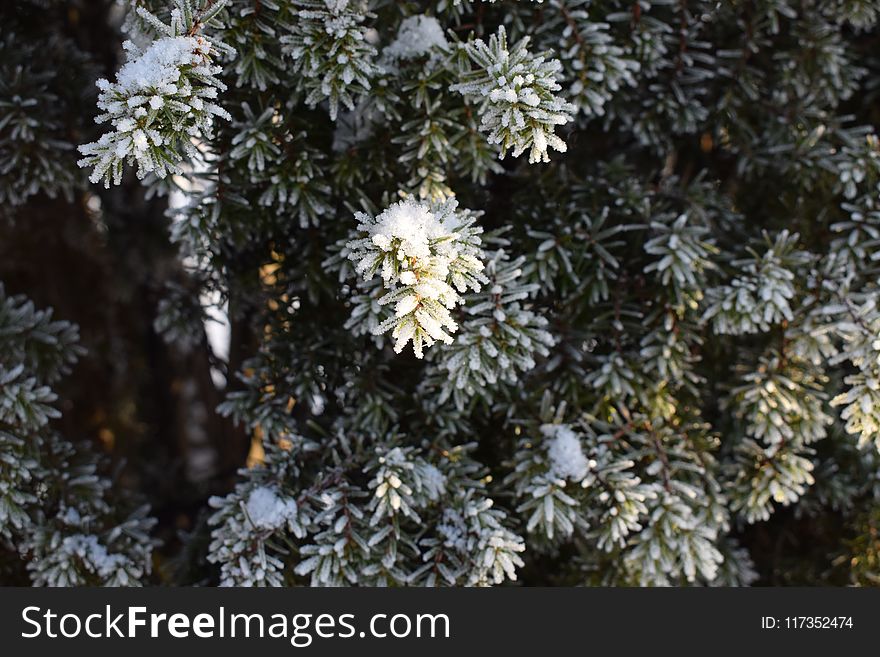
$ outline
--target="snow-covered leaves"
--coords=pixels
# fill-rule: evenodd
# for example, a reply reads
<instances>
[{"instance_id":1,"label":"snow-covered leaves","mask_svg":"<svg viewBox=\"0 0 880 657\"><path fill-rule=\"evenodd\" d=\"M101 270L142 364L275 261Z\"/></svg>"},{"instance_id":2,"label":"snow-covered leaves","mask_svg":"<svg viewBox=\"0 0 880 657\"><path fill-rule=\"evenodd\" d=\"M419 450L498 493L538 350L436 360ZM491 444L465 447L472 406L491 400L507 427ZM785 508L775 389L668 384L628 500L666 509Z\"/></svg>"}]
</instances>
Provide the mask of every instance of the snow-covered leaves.
<instances>
[{"instance_id":1,"label":"snow-covered leaves","mask_svg":"<svg viewBox=\"0 0 880 657\"><path fill-rule=\"evenodd\" d=\"M745 419L749 435L763 442L772 448L786 441L808 444L825 438L831 419L824 410L825 397L822 391L823 378L810 371L810 367L790 360L783 362L778 358L761 360L756 371L743 376L743 385L733 391L736 402L736 413Z\"/></svg>"},{"instance_id":2,"label":"snow-covered leaves","mask_svg":"<svg viewBox=\"0 0 880 657\"><path fill-rule=\"evenodd\" d=\"M491 36L487 45L481 38L462 46L475 68L462 74L462 81L451 88L479 104L482 130L487 133L489 142L498 145L502 157L511 149L515 158L529 149L529 163L549 161L548 147L561 152L567 149L565 142L555 134L556 127L570 122L576 107L556 95L561 88L556 79L560 66L558 60L546 60L544 56L534 55L527 50L529 38L524 37L508 50L506 31L501 26L496 34Z\"/></svg>"},{"instance_id":3,"label":"snow-covered leaves","mask_svg":"<svg viewBox=\"0 0 880 657\"><path fill-rule=\"evenodd\" d=\"M327 198L330 194L330 189L325 180L325 154L308 144L305 131L292 132L285 124L283 114L275 107L268 107L258 114L246 103L242 103L242 118L235 117L233 127L238 131L232 138L229 156L233 162L246 162L248 179L260 193L257 201L260 206L273 209L283 216L296 216L301 227L318 224L320 219L329 209Z\"/></svg>"},{"instance_id":4,"label":"snow-covered leaves","mask_svg":"<svg viewBox=\"0 0 880 657\"><path fill-rule=\"evenodd\" d=\"M55 587L70 586L105 586L124 587L139 586L150 572L153 542L148 533L156 521L147 516L147 507L142 507L135 510L118 525L105 526L108 517L113 517L107 501L98 499L88 500L79 499L76 506L63 507L55 517L37 526L20 547L31 550L34 557L28 565L34 585ZM104 482L104 488L109 488L109 482Z\"/></svg>"},{"instance_id":5,"label":"snow-covered leaves","mask_svg":"<svg viewBox=\"0 0 880 657\"><path fill-rule=\"evenodd\" d=\"M813 472L812 450L797 443L780 445L769 451L751 439L745 439L736 447L735 460L730 467L735 476L730 486L731 509L744 517L746 521L752 523L769 519L773 509L773 503L789 506L798 500L814 482Z\"/></svg>"},{"instance_id":6,"label":"snow-covered leaves","mask_svg":"<svg viewBox=\"0 0 880 657\"><path fill-rule=\"evenodd\" d=\"M137 508L125 516L126 500L119 494L110 502L111 481L98 474L95 454L79 453L48 426L49 420L62 416L55 406L57 396L50 386L66 373L84 352L77 344L78 328L64 321L52 321L52 311L39 311L23 297L8 297L0 284L0 540L14 544L21 555L29 555L27 569L34 584L45 586L105 585L116 586L136 586L150 572L152 543L148 533L155 521L148 517L146 507Z\"/></svg>"},{"instance_id":7,"label":"snow-covered leaves","mask_svg":"<svg viewBox=\"0 0 880 657\"><path fill-rule=\"evenodd\" d=\"M331 118L336 119L340 103L350 110L354 108L354 98L371 90L371 79L379 72L374 61L376 50L367 39L367 29L363 24L367 14L367 3L362 0L293 0L295 30L281 39L286 54L292 62L292 71L301 75L299 83L306 93L306 102L312 106L327 99Z\"/></svg>"},{"instance_id":8,"label":"snow-covered leaves","mask_svg":"<svg viewBox=\"0 0 880 657\"><path fill-rule=\"evenodd\" d=\"M534 431L518 441L514 469L504 482L512 486L520 502L518 510L527 521L526 528L540 548L545 540L551 543L571 538L576 532L591 539L599 550L610 551L625 544L631 533L641 529L640 519L647 511L646 501L655 495L653 486L644 482L632 470L636 463L621 452L610 435L596 434L589 420L575 425L558 422L564 410L564 403L552 421L535 426Z\"/></svg>"},{"instance_id":9,"label":"snow-covered leaves","mask_svg":"<svg viewBox=\"0 0 880 657\"><path fill-rule=\"evenodd\" d=\"M443 28L437 19L431 16L417 14L406 18L402 21L395 38L382 52L382 57L390 63L400 60L411 60L425 55L436 49L445 50L448 44Z\"/></svg>"},{"instance_id":10,"label":"snow-covered leaves","mask_svg":"<svg viewBox=\"0 0 880 657\"><path fill-rule=\"evenodd\" d=\"M766 235L767 250L761 255L751 249L752 257L734 262L741 272L728 284L707 290L707 297L712 301L702 317L704 321L711 319L715 333L736 335L769 330L771 325L794 319L790 301L795 297L795 269L810 260L808 255L795 249L799 236L782 230L773 241Z\"/></svg>"},{"instance_id":11,"label":"snow-covered leaves","mask_svg":"<svg viewBox=\"0 0 880 657\"><path fill-rule=\"evenodd\" d=\"M682 290L692 290L700 287L701 279L704 272L714 266L709 257L716 251L706 240L708 228L690 223L688 215L684 213L674 219L663 217L652 221L649 228L657 234L645 243L645 252L659 258L644 268L645 273L656 272L664 285L672 285L680 296Z\"/></svg>"},{"instance_id":12,"label":"snow-covered leaves","mask_svg":"<svg viewBox=\"0 0 880 657\"><path fill-rule=\"evenodd\" d=\"M832 405L844 407L841 413L841 417L845 422L847 432L858 435L860 444L866 444L872 441L880 451L880 381L875 370L867 374L855 374L846 377L844 381L851 388L832 399Z\"/></svg>"},{"instance_id":13,"label":"snow-covered leaves","mask_svg":"<svg viewBox=\"0 0 880 657\"><path fill-rule=\"evenodd\" d=\"M486 279L482 271L479 229L474 226L475 216L467 211L457 210L457 201L452 199L439 203L418 203L411 200L399 201L374 218L362 212L357 214L359 238L348 242L349 258L356 263L356 270L367 281L379 273L387 293L377 300L380 306L393 306L393 314L373 329L377 335L391 330L396 352L400 352L411 340L417 358L423 357L423 345L432 345L436 341L452 343L451 334L459 328L449 311L462 302L461 294L468 289L478 291Z\"/></svg>"},{"instance_id":14,"label":"snow-covered leaves","mask_svg":"<svg viewBox=\"0 0 880 657\"><path fill-rule=\"evenodd\" d=\"M432 449L402 445L393 438L386 443L370 444L340 435L330 438L310 457L322 460L316 477L305 479L303 454L269 445L265 464L241 472L245 480L230 496L211 500L218 511L210 521L214 527L208 559L221 565L223 585L279 585L307 581L314 586L365 585L490 585L516 579L525 545L509 527L510 518L488 497L480 467L468 456L474 445ZM370 477L365 486L358 484L366 473ZM289 494L292 489L299 490L295 499Z\"/></svg>"},{"instance_id":15,"label":"snow-covered leaves","mask_svg":"<svg viewBox=\"0 0 880 657\"><path fill-rule=\"evenodd\" d=\"M437 500L445 490L445 478L441 472L421 459L414 459L412 455L413 449L394 448L378 456L369 471L375 468L375 474L368 485L373 494L369 507L372 512L371 522L375 524L385 519L392 519L398 515L409 517L419 523L419 517L416 509L425 505L428 500Z\"/></svg>"},{"instance_id":16,"label":"snow-covered leaves","mask_svg":"<svg viewBox=\"0 0 880 657\"><path fill-rule=\"evenodd\" d=\"M614 33L614 29L599 7L591 0L550 0L548 7L543 13L541 28L535 36L535 40L556 52L562 64L562 82L566 89L566 94L582 115L589 117L604 115L606 106L621 88L636 86L640 66L635 54L629 51ZM618 14L607 18L620 19Z\"/></svg>"},{"instance_id":17,"label":"snow-covered leaves","mask_svg":"<svg viewBox=\"0 0 880 657\"><path fill-rule=\"evenodd\" d=\"M641 2L623 7L583 0L507 3L439 0L430 6L357 0L271 0L236 4L221 34L242 53L216 77L236 84L233 122L220 122L199 211L211 219L176 222L199 247L200 274L257 327L258 356L244 361L241 383L220 408L266 441L267 462L242 474L243 486L217 504L211 555L227 584L495 584L513 578L532 554L571 556L548 576L566 583L667 584L748 582L755 575L729 535L732 521L763 522L780 503L809 513L828 497L843 506L868 495L880 432L880 320L876 309L880 223L876 135L834 114L840 100L864 120L855 92L864 73L838 25L857 18L855 10L804 2L796 14L745 11L736 3ZM161 90L184 79L212 94L191 72L220 63L188 30L172 35L153 25L144 51L120 72L114 88L143 97L113 120L122 154L159 146L123 119L143 108L158 123L179 98ZM0 418L44 426L57 411L51 387L24 367L0 370ZM17 531L29 522L33 466L18 435L0 438L7 455L4 525ZM460 470L454 446L473 434L493 460L490 470ZM543 391L574 406L573 417L535 417ZM567 147L573 153L538 175L524 161L498 163L497 150L539 163ZM478 239L472 213L439 201L455 197L486 211L490 237ZM395 351L435 344L424 363L396 358L383 347L389 334ZM351 207L388 209L358 216L358 236L334 219ZM207 128L191 135L185 125L176 152L183 156L192 137L204 144ZM93 540L76 538L67 542L74 559ZM9 113L28 118L31 94ZM284 284L253 283L267 269ZM293 298L303 298L303 312L285 316ZM343 251L325 268L328 244ZM469 23L483 38L463 43ZM326 275L340 270L340 295ZM316 429L313 442L298 435L306 426ZM395 189L407 200L386 207ZM816 56L789 57L794 47Z\"/></svg>"},{"instance_id":18,"label":"snow-covered leaves","mask_svg":"<svg viewBox=\"0 0 880 657\"><path fill-rule=\"evenodd\" d=\"M611 423L581 412L573 423L562 422L566 405L548 406L550 395L544 394L540 422L529 422L517 444L513 470L503 483L512 486L528 529L528 548L552 554L559 544L575 540L594 559L608 558L604 567L615 573L614 581L645 585L664 585L714 581L723 558L718 547L719 538L730 529L720 483L715 479L712 453L716 446L704 425L689 422L676 426L643 414L613 413Z\"/></svg>"},{"instance_id":19,"label":"snow-covered leaves","mask_svg":"<svg viewBox=\"0 0 880 657\"><path fill-rule=\"evenodd\" d=\"M641 586L664 586L682 576L687 582L692 583L699 577L704 581L714 581L723 558L716 546L718 535L717 527L711 523L682 498L673 494L666 493L660 495L658 504L654 507L638 542L631 551L626 554L626 563Z\"/></svg>"},{"instance_id":20,"label":"snow-covered leaves","mask_svg":"<svg viewBox=\"0 0 880 657\"><path fill-rule=\"evenodd\" d=\"M547 319L530 309L528 299L539 287L535 284L523 284L520 279L525 258L521 257L511 261L503 250L498 250L487 261L485 272L488 281L481 292L469 296L466 300L466 312L470 318L464 321L454 342L438 351L438 368L442 388L441 401L452 396L459 408L464 408L471 397L478 395L491 402L493 398L493 389L498 383L517 384L519 372L527 372L536 366L536 356L547 356L554 343L553 337L547 330Z\"/></svg>"},{"instance_id":21,"label":"snow-covered leaves","mask_svg":"<svg viewBox=\"0 0 880 657\"><path fill-rule=\"evenodd\" d=\"M216 527L210 547L210 561L221 563L221 585L278 586L284 583L283 563L273 552L272 545L285 543L287 534L293 537L304 537L307 520L300 511L297 501L273 482L258 479L252 483L239 485L233 493L224 498L211 498L211 505L218 509L210 520Z\"/></svg>"},{"instance_id":22,"label":"snow-covered leaves","mask_svg":"<svg viewBox=\"0 0 880 657\"><path fill-rule=\"evenodd\" d=\"M103 134L98 141L79 146L83 156L78 165L93 168L90 180L94 183L103 180L106 187L121 182L124 163L136 164L140 180L151 172L160 178L178 172L183 156L197 153L193 140L212 138L214 117L231 118L215 101L225 86L216 76L223 69L214 62L222 54L228 54L228 47L196 31L213 19L226 2L204 2L194 11L193 0L178 0L168 26L144 9L139 7L138 13L154 25L162 35L141 52L131 40L124 44L130 60L117 72L116 81L98 80L99 95L98 106L103 112L95 119L99 123L110 122L113 129Z\"/></svg>"},{"instance_id":23,"label":"snow-covered leaves","mask_svg":"<svg viewBox=\"0 0 880 657\"><path fill-rule=\"evenodd\" d=\"M830 304L821 310L827 321L831 321L836 333L841 339L841 351L831 358L832 364L848 361L858 370L844 377L843 382L850 387L836 395L831 401L831 406L842 407L841 416L847 432L858 436L859 445L873 444L880 452L880 336L880 312L877 301L872 297L861 303L855 303L849 299Z\"/></svg>"},{"instance_id":24,"label":"snow-covered leaves","mask_svg":"<svg viewBox=\"0 0 880 657\"><path fill-rule=\"evenodd\" d=\"M736 474L730 495L732 507L744 516L747 522L766 520L773 511L773 502L787 506L797 500L813 482L810 444L825 438L833 418L826 413L826 397L823 391L824 377L816 372L814 366L791 355L785 357L762 358L756 370L743 376L743 385L733 391L734 414L743 420L747 436L736 445L735 458L741 468Z\"/></svg>"},{"instance_id":25,"label":"snow-covered leaves","mask_svg":"<svg viewBox=\"0 0 880 657\"><path fill-rule=\"evenodd\" d=\"M0 43L0 208L18 207L39 192L55 199L60 193L70 200L82 177L72 164L76 150L70 142L71 135L82 120L79 108L68 106L57 94L67 84L77 85L76 75L84 63L82 54L70 40L52 39L48 42L30 43L19 38L8 24ZM78 87L74 93L82 94Z\"/></svg>"}]
</instances>

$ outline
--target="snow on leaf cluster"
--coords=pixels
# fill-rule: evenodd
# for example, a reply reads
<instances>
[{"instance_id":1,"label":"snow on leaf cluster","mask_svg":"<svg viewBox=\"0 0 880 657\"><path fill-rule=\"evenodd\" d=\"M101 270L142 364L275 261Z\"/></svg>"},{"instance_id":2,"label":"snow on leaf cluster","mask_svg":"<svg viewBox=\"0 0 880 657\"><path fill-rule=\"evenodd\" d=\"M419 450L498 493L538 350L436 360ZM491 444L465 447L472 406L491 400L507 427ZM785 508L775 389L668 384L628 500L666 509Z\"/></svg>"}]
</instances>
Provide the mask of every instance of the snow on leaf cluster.
<instances>
[{"instance_id":1,"label":"snow on leaf cluster","mask_svg":"<svg viewBox=\"0 0 880 657\"><path fill-rule=\"evenodd\" d=\"M350 110L354 109L354 98L371 91L371 79L379 72L375 60L376 50L367 39L367 29L363 24L367 16L367 3L362 0L294 0L292 4L298 29L280 38L285 53L293 62L293 72L301 74L299 83L306 93L305 103L313 106L325 100L329 102L330 118L336 119L340 103Z\"/></svg>"},{"instance_id":2,"label":"snow on leaf cluster","mask_svg":"<svg viewBox=\"0 0 880 657\"><path fill-rule=\"evenodd\" d=\"M530 38L524 37L508 50L506 30L501 26L496 34L490 36L488 44L481 39L465 44L463 48L475 68L462 74L461 81L450 88L479 103L482 130L487 133L489 142L499 146L502 158L511 148L514 158L529 150L529 163L549 162L548 147L561 152L568 150L565 142L555 134L556 127L570 122L576 107L554 94L562 88L555 79L561 67L559 60L546 60L544 56L530 54L527 48Z\"/></svg>"},{"instance_id":3,"label":"snow on leaf cluster","mask_svg":"<svg viewBox=\"0 0 880 657\"><path fill-rule=\"evenodd\" d=\"M558 424L546 424L541 427L541 432L549 441L547 452L550 463L550 472L555 478L577 482L582 481L587 475L591 467L596 465L595 461L591 463L584 454L580 440L568 425Z\"/></svg>"},{"instance_id":4,"label":"snow on leaf cluster","mask_svg":"<svg viewBox=\"0 0 880 657\"><path fill-rule=\"evenodd\" d=\"M245 480L230 495L210 501L216 509L208 560L221 565L222 585L275 586L305 581L314 586L366 585L490 585L516 579L525 546L523 540L508 528L511 519L487 495L482 467L468 457L474 445L429 449L400 444L392 438L390 444L363 442L341 435L331 437L311 453L267 447L266 463L241 472ZM317 459L321 462L315 471L303 467ZM252 514L267 521L254 523ZM295 501L288 491L297 490Z\"/></svg>"},{"instance_id":5,"label":"snow on leaf cluster","mask_svg":"<svg viewBox=\"0 0 880 657\"><path fill-rule=\"evenodd\" d=\"M295 499L286 494L273 482L258 480L237 486L234 493L224 498L215 497L210 500L210 505L217 509L211 520L216 527L209 549L209 561L221 563L221 586L281 586L284 582L283 562L273 553L272 547L279 538L288 535L300 538L305 535L305 520Z\"/></svg>"},{"instance_id":6,"label":"snow on leaf cluster","mask_svg":"<svg viewBox=\"0 0 880 657\"><path fill-rule=\"evenodd\" d=\"M216 76L223 70L213 62L223 52L229 52L224 45L196 32L191 11L185 20L181 7L174 8L168 26L142 7L137 12L154 25L162 35L142 51L130 40L124 44L130 60L118 71L115 82L98 79L99 96L98 107L104 112L95 119L99 123L109 122L113 128L96 141L78 147L84 156L79 162L79 166L92 168L90 179L94 184L103 179L106 187L121 183L124 163L137 164L137 176L142 179L151 172L160 178L180 171L181 153L192 155L196 153L192 140L212 137L214 117L229 119L230 115L214 101L225 86ZM206 23L226 4L222 2L211 5L210 14L201 16L199 22Z\"/></svg>"},{"instance_id":7,"label":"snow on leaf cluster","mask_svg":"<svg viewBox=\"0 0 880 657\"><path fill-rule=\"evenodd\" d=\"M464 302L461 295L468 289L477 291L487 279L483 273L479 233L473 213L457 209L457 200L451 199L438 204L405 200L394 204L375 217L362 213L357 214L359 237L347 243L348 258L356 263L356 270L366 282L379 273L386 293L377 300L380 306L393 307L393 314L372 329L376 335L392 330L395 351L399 353L411 340L416 357L423 358L423 345L432 346L437 340L449 344L458 326L449 311Z\"/></svg>"},{"instance_id":8,"label":"snow on leaf cluster","mask_svg":"<svg viewBox=\"0 0 880 657\"><path fill-rule=\"evenodd\" d=\"M448 42L442 26L436 18L426 15L414 15L403 19L394 40L382 51L383 57L392 62L399 60L408 60L415 59L429 53L435 49L444 49L448 48Z\"/></svg>"}]
</instances>

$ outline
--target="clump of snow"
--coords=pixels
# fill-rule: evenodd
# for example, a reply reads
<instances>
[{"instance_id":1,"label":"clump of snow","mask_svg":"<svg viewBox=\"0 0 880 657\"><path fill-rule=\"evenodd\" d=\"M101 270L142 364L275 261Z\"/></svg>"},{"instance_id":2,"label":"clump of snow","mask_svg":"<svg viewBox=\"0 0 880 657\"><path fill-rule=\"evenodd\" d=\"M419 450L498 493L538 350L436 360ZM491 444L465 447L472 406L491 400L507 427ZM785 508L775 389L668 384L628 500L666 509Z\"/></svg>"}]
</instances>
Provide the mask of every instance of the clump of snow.
<instances>
[{"instance_id":1,"label":"clump of snow","mask_svg":"<svg viewBox=\"0 0 880 657\"><path fill-rule=\"evenodd\" d=\"M231 120L229 113L212 101L225 86L216 76L222 69L210 62L214 49L211 42L203 37L174 36L159 38L142 52L129 40L124 44L130 59L118 72L114 83L102 78L96 83L100 90L97 106L104 112L95 119L97 123L111 122L114 129L106 132L97 141L79 146L79 150L85 157L78 161L79 166L93 168L90 180L95 183L103 179L106 187L121 183L124 162L138 164L137 176L142 179L151 171L161 178L180 171L179 162L183 159L178 149L194 155L191 138L211 138L214 116Z\"/></svg>"},{"instance_id":2,"label":"clump of snow","mask_svg":"<svg viewBox=\"0 0 880 657\"><path fill-rule=\"evenodd\" d=\"M431 256L430 240L448 235L449 231L439 222L427 205L406 200L392 205L378 216L374 225L370 227L372 243L384 251L390 251L396 248L398 259L408 258L425 259ZM389 278L384 272L382 277Z\"/></svg>"},{"instance_id":3,"label":"clump of snow","mask_svg":"<svg viewBox=\"0 0 880 657\"><path fill-rule=\"evenodd\" d=\"M187 65L196 66L202 64L210 52L210 45L205 39L195 37L180 36L161 38L152 43L140 56L133 59L124 65L117 74L117 90L131 94L142 91L154 89L164 93L176 93L174 85L180 78L180 67Z\"/></svg>"},{"instance_id":4,"label":"clump of snow","mask_svg":"<svg viewBox=\"0 0 880 657\"><path fill-rule=\"evenodd\" d=\"M541 427L542 434L548 438L550 442L547 452L550 462L550 472L553 477L560 479L569 479L573 481L579 481L584 479L589 471L591 465L584 454L580 440L568 425L554 425L546 424Z\"/></svg>"},{"instance_id":5,"label":"clump of snow","mask_svg":"<svg viewBox=\"0 0 880 657\"><path fill-rule=\"evenodd\" d=\"M383 55L390 60L405 60L414 59L426 54L436 47L443 48L447 47L448 43L442 27L435 17L422 15L414 15L403 20L394 41L383 51Z\"/></svg>"},{"instance_id":6,"label":"clump of snow","mask_svg":"<svg viewBox=\"0 0 880 657\"><path fill-rule=\"evenodd\" d=\"M477 230L468 228L472 220L463 213L455 213L457 203L453 198L441 203L417 202L408 198L392 205L375 218L363 213L357 213L359 238L348 243L348 258L356 262L356 271L368 281L380 268L384 287L390 291L376 301L381 306L394 303L395 313L372 329L377 336L391 329L397 354L411 339L416 358L423 358L422 344L432 345L438 340L451 345L452 338L447 331L454 332L459 328L448 311L464 301L461 295L468 287L476 291L488 280L482 273L483 266Z\"/></svg>"},{"instance_id":7,"label":"clump of snow","mask_svg":"<svg viewBox=\"0 0 880 657\"><path fill-rule=\"evenodd\" d=\"M295 518L297 511L297 506L294 500L290 499L285 500L280 498L272 488L261 486L252 490L245 505L245 509L250 520L257 529L275 530Z\"/></svg>"}]
</instances>

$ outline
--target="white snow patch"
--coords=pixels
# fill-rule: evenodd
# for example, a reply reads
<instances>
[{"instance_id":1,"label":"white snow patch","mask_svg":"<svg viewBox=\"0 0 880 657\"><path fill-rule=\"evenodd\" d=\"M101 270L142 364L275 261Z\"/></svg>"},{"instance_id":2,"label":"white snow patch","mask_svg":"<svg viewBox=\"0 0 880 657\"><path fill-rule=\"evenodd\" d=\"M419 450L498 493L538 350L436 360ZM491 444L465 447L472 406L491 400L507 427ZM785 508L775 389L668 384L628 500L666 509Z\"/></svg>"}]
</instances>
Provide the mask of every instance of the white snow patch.
<instances>
[{"instance_id":1,"label":"white snow patch","mask_svg":"<svg viewBox=\"0 0 880 657\"><path fill-rule=\"evenodd\" d=\"M273 489L262 485L252 490L245 505L247 515L257 529L276 529L295 518L297 511L297 505L293 499L282 500Z\"/></svg>"},{"instance_id":2,"label":"white snow patch","mask_svg":"<svg viewBox=\"0 0 880 657\"><path fill-rule=\"evenodd\" d=\"M434 16L414 15L403 20L394 41L383 51L383 55L392 60L405 60L417 58L427 53L436 47L444 48L449 45L441 25Z\"/></svg>"},{"instance_id":3,"label":"white snow patch","mask_svg":"<svg viewBox=\"0 0 880 657\"><path fill-rule=\"evenodd\" d=\"M156 89L164 93L175 93L174 84L180 79L180 67L186 65L198 65L203 64L211 46L203 39L192 37L179 36L158 39L138 57L125 64L117 74L117 85L121 91L132 94L151 89Z\"/></svg>"},{"instance_id":4,"label":"white snow patch","mask_svg":"<svg viewBox=\"0 0 880 657\"><path fill-rule=\"evenodd\" d=\"M541 427L541 433L549 439L550 443L547 451L550 462L550 472L552 476L561 479L569 479L573 481L579 481L585 478L590 468L590 463L584 454L580 440L568 425L556 425L546 424Z\"/></svg>"},{"instance_id":5,"label":"white snow patch","mask_svg":"<svg viewBox=\"0 0 880 657\"><path fill-rule=\"evenodd\" d=\"M398 256L423 260L429 258L431 254L429 243L431 239L448 236L450 230L436 218L427 205L408 200L393 204L376 218L376 223L370 228L372 242L383 251L392 251L392 240L399 239Z\"/></svg>"}]
</instances>

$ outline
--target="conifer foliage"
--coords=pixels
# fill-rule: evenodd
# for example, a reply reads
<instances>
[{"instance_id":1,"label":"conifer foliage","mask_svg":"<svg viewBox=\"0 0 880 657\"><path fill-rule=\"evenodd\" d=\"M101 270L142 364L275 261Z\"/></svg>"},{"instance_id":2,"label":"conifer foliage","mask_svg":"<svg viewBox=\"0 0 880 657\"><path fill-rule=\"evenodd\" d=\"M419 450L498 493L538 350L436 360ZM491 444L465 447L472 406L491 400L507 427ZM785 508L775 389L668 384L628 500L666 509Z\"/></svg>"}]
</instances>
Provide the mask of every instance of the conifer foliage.
<instances>
[{"instance_id":1,"label":"conifer foliage","mask_svg":"<svg viewBox=\"0 0 880 657\"><path fill-rule=\"evenodd\" d=\"M126 288L113 298L148 311L147 356L83 332L84 350L76 327L27 300L52 298L46 279L77 276L48 259L0 271L0 576L39 585L174 583L178 584L364 586L877 584L880 567L880 141L876 135L880 4L872 0L755 0L744 2L653 0L122 0L104 3L25 2L23 10L0 9L0 223L11 236L0 249L29 246L27 222L46 214L76 257L122 262L145 281L146 299ZM173 434L158 449L117 454L128 442L89 441L91 426L66 399L84 362L128 359L142 368L205 368L162 391L144 384L130 403L108 410L125 426ZM176 421L137 420L171 399L184 409ZM64 221L83 215L94 239L79 241ZM95 298L72 305L87 319Z\"/></svg>"}]
</instances>

